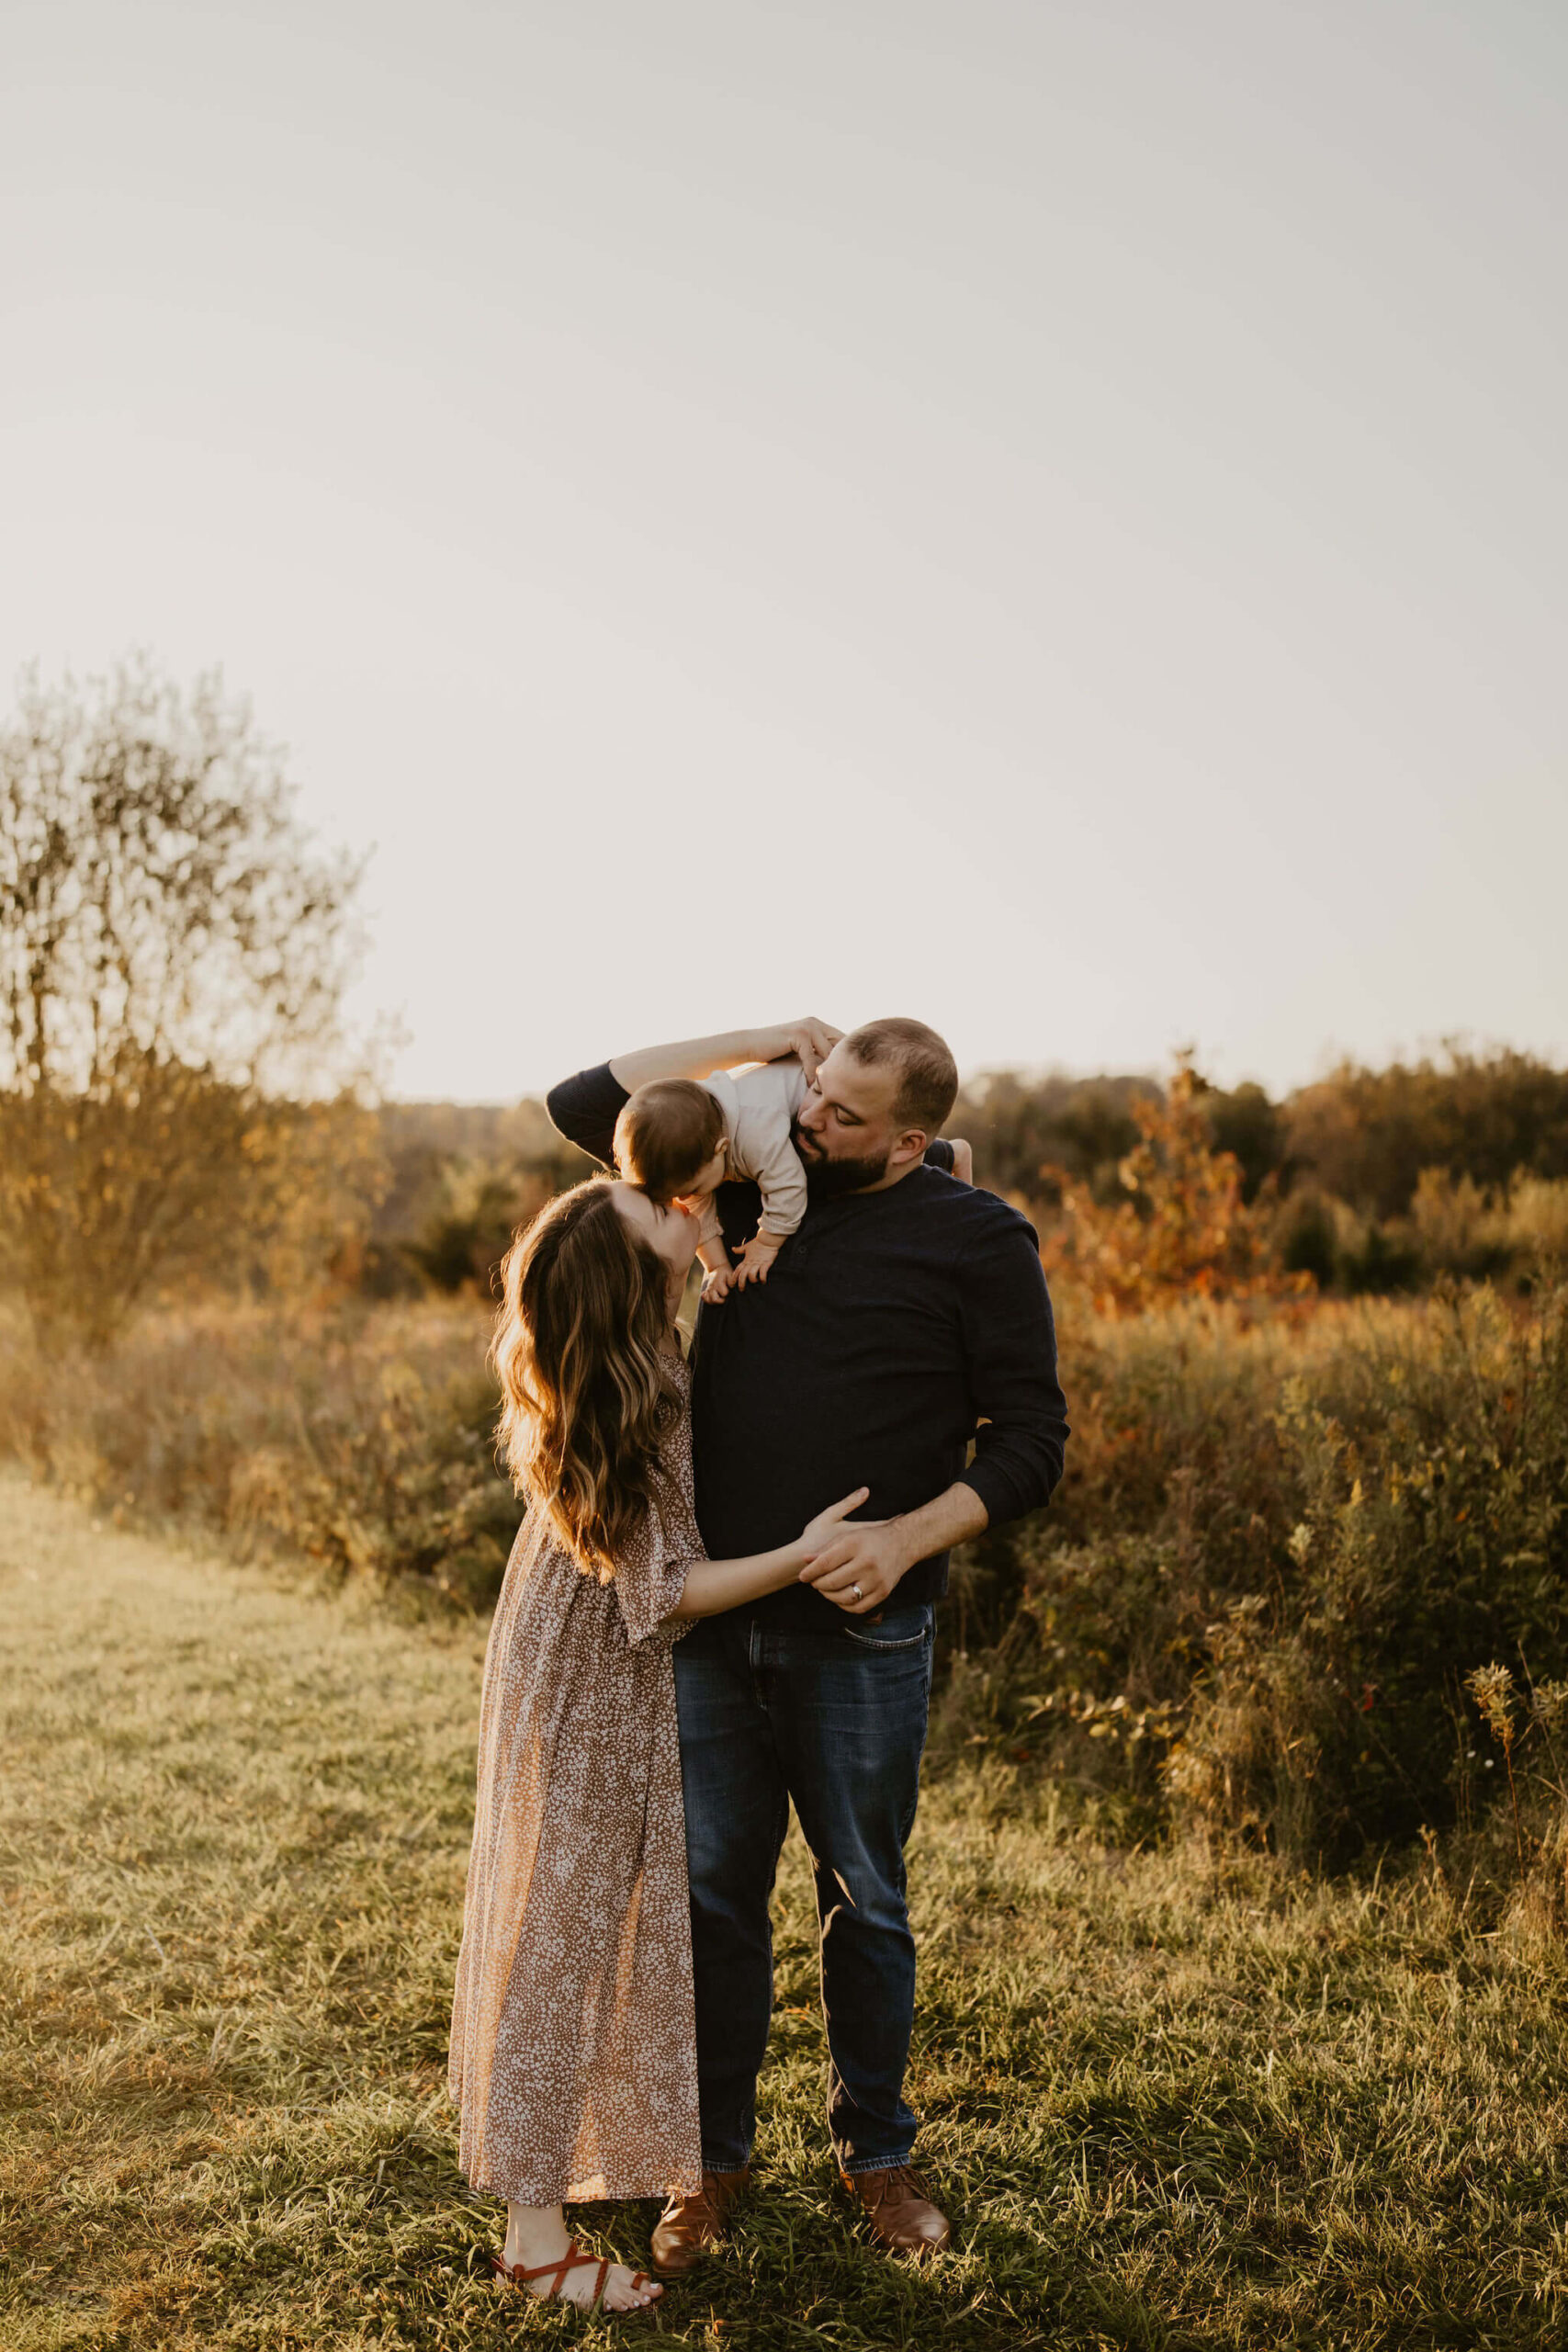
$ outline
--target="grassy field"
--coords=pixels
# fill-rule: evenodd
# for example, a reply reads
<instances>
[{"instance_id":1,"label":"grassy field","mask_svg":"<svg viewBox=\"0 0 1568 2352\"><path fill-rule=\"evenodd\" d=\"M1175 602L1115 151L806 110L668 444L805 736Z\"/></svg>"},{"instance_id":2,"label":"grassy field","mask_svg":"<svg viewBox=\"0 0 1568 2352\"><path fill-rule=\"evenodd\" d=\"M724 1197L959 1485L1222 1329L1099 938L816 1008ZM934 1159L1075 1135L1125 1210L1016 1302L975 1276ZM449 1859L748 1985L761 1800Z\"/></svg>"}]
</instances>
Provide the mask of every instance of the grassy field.
<instances>
[{"instance_id":1,"label":"grassy field","mask_svg":"<svg viewBox=\"0 0 1568 2352\"><path fill-rule=\"evenodd\" d=\"M481 1632L394 1613L358 1586L339 1595L93 1522L69 1503L0 1477L0 1645L4 1651L4 2267L3 2352L56 2347L479 2347L526 2337L609 2343L627 2328L501 2302L481 2271L498 2217L457 2175L443 2056L468 1822ZM912 2093L926 2120L923 2158L958 2219L957 2251L925 2271L893 2265L864 2245L832 2192L820 2116L824 2067L805 1853L793 1838L780 1889L779 2016L764 2088L760 2184L732 2247L662 2308L660 2332L691 2346L1418 2346L1560 2345L1568 2327L1568 2075L1562 2026L1568 1964L1550 1941L1479 1917L1435 1874L1330 1886L1192 1849L1111 1855L999 1778L948 1781L928 1795L911 1862L922 1977ZM580 2213L622 2252L645 2253L652 2210Z\"/></svg>"}]
</instances>

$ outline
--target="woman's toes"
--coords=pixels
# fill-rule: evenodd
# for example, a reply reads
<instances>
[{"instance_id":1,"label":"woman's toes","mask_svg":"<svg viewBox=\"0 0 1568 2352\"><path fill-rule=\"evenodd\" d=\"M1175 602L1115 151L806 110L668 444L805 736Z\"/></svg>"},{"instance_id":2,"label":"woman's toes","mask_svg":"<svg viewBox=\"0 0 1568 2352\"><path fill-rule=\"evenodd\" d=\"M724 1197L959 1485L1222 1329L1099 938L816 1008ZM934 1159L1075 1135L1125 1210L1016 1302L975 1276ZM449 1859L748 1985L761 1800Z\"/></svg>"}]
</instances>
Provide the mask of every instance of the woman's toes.
<instances>
[{"instance_id":1,"label":"woman's toes","mask_svg":"<svg viewBox=\"0 0 1568 2352\"><path fill-rule=\"evenodd\" d=\"M648 2281L640 2287L634 2287L632 2271L618 2266L604 2297L605 2308L617 2311L640 2310L661 2298L663 2290L657 2282Z\"/></svg>"}]
</instances>

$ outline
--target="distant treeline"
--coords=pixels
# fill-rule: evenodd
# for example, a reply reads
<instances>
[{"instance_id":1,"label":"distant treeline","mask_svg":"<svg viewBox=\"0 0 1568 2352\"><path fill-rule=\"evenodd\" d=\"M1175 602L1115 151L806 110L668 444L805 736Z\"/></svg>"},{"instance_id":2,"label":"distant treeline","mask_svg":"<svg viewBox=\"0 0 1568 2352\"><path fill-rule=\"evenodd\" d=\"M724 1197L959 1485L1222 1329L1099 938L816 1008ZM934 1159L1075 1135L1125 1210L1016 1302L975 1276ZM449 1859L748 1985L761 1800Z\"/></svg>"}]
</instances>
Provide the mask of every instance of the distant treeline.
<instances>
[{"instance_id":1,"label":"distant treeline","mask_svg":"<svg viewBox=\"0 0 1568 2352\"><path fill-rule=\"evenodd\" d=\"M1235 1155L1249 1204L1271 1177L1282 1193L1308 1187L1337 1198L1362 1216L1387 1218L1409 1213L1423 1172L1433 1170L1495 1190L1520 1175L1568 1177L1568 1073L1527 1054L1503 1049L1483 1056L1454 1048L1440 1057L1374 1070L1347 1061L1324 1079L1275 1102L1258 1084L1201 1090L1214 1147ZM951 1126L970 1136L979 1179L996 1190L1040 1197L1042 1170L1056 1167L1101 1195L1115 1191L1119 1163L1138 1141L1131 1103L1139 1095L1158 1097L1163 1089L1150 1077L1031 1078L1002 1071L974 1081L963 1091Z\"/></svg>"},{"instance_id":2,"label":"distant treeline","mask_svg":"<svg viewBox=\"0 0 1568 2352\"><path fill-rule=\"evenodd\" d=\"M1351 1062L1278 1101L1254 1082L1229 1090L1197 1082L1213 1151L1235 1156L1243 1202L1267 1211L1282 1268L1312 1275L1320 1288L1371 1292L1413 1287L1436 1272L1478 1276L1503 1271L1515 1252L1516 1229L1541 1220L1539 1198L1521 1206L1520 1186L1568 1180L1568 1071L1510 1048L1477 1053L1455 1047L1438 1057L1375 1070ZM364 1261L363 1286L379 1295L487 1283L513 1227L555 1191L588 1173L590 1163L556 1134L537 1100L505 1107L410 1102L385 1106L378 1118L390 1185L376 1211ZM1007 1070L986 1074L964 1088L948 1129L972 1140L977 1182L1028 1205L1043 1229L1051 1222L1065 1180L1108 1204L1122 1194L1124 1164L1141 1138L1134 1104L1163 1101L1167 1090L1151 1075L1032 1075Z\"/></svg>"}]
</instances>

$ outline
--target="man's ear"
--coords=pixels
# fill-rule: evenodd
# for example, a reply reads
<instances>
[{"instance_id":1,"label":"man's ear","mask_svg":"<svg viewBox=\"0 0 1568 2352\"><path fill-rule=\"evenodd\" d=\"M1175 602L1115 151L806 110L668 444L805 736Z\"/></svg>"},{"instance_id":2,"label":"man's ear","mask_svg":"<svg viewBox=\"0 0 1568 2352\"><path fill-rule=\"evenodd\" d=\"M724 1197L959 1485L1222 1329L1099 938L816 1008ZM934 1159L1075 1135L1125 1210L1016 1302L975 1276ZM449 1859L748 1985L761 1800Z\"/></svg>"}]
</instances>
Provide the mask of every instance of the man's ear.
<instances>
[{"instance_id":1,"label":"man's ear","mask_svg":"<svg viewBox=\"0 0 1568 2352\"><path fill-rule=\"evenodd\" d=\"M902 1166L917 1162L922 1159L930 1139L923 1129L909 1129L902 1132L895 1142L890 1158L891 1163Z\"/></svg>"}]
</instances>

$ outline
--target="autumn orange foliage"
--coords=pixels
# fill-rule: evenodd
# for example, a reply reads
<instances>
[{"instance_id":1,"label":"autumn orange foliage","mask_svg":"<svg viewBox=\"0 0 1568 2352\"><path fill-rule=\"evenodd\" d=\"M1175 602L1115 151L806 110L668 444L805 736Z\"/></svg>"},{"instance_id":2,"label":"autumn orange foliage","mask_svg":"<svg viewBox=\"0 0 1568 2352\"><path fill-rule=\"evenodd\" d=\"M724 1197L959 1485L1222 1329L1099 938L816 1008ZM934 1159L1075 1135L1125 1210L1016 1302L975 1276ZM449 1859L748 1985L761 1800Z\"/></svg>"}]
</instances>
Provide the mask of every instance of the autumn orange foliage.
<instances>
[{"instance_id":1,"label":"autumn orange foliage","mask_svg":"<svg viewBox=\"0 0 1568 2352\"><path fill-rule=\"evenodd\" d=\"M1089 1188L1055 1168L1041 1170L1059 1190L1061 1216L1043 1237L1042 1255L1049 1276L1087 1294L1098 1313L1122 1316L1191 1297L1238 1299L1255 1296L1299 1295L1313 1288L1311 1276L1285 1275L1277 1269L1263 1201L1244 1203L1242 1170L1234 1153L1213 1149L1201 1102L1206 1085L1184 1053L1162 1101L1141 1098L1129 1104L1141 1139L1120 1163L1118 1173L1125 1198L1110 1205L1096 1201Z\"/></svg>"}]
</instances>

